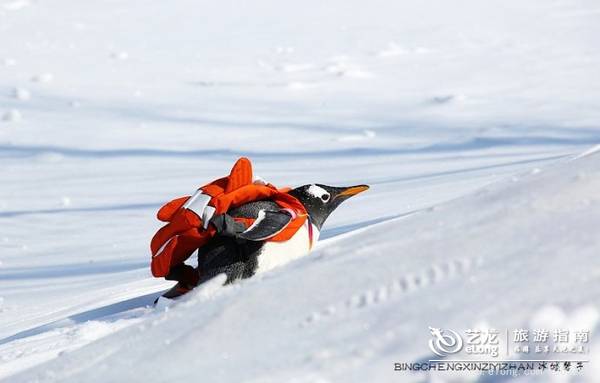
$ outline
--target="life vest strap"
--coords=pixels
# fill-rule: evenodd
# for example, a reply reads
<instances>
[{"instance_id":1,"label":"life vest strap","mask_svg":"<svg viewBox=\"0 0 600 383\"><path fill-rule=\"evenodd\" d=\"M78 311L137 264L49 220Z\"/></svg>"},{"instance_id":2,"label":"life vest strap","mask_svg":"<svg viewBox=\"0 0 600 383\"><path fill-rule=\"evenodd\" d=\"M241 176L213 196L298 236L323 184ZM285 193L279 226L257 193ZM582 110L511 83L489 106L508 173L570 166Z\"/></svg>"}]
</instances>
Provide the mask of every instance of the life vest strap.
<instances>
[{"instance_id":1,"label":"life vest strap","mask_svg":"<svg viewBox=\"0 0 600 383\"><path fill-rule=\"evenodd\" d=\"M311 223L310 217L307 216L306 222L308 231L309 243L309 250L312 250L314 237L313 228L312 221Z\"/></svg>"}]
</instances>

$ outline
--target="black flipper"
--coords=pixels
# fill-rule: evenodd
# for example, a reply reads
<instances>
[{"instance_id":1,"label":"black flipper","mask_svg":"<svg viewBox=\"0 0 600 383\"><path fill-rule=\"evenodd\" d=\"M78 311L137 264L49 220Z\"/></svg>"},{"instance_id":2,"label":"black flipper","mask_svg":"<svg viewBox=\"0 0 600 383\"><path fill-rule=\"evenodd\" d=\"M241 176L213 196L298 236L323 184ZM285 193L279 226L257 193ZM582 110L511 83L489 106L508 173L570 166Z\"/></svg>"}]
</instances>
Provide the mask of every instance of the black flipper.
<instances>
[{"instance_id":1,"label":"black flipper","mask_svg":"<svg viewBox=\"0 0 600 383\"><path fill-rule=\"evenodd\" d=\"M276 235L286 228L292 219L292 217L288 212L282 211L262 211L254 224L245 231L236 237L252 241L263 241Z\"/></svg>"}]
</instances>

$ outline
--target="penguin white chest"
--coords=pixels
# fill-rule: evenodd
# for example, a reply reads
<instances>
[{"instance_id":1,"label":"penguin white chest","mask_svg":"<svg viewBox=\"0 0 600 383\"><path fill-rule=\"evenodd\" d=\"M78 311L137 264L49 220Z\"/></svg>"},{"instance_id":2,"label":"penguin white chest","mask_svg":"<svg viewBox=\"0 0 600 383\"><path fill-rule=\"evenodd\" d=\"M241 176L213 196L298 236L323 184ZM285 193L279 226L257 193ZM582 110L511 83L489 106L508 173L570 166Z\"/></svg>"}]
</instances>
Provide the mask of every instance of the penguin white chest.
<instances>
[{"instance_id":1,"label":"penguin white chest","mask_svg":"<svg viewBox=\"0 0 600 383\"><path fill-rule=\"evenodd\" d=\"M265 242L258 257L258 265L257 272L264 272L280 266L300 257L307 255L310 251L310 240L309 231L306 224L298 230L294 236L287 241L283 242ZM313 245L317 241L319 234L318 230L313 224L312 236Z\"/></svg>"}]
</instances>

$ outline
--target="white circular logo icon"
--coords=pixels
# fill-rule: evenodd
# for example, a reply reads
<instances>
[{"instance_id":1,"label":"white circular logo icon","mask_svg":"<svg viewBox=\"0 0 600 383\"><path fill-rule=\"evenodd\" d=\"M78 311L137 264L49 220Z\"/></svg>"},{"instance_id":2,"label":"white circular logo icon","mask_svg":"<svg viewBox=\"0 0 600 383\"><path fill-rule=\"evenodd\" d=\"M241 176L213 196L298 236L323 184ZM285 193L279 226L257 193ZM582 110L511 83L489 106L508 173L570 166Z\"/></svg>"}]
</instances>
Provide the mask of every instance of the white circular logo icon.
<instances>
[{"instance_id":1,"label":"white circular logo icon","mask_svg":"<svg viewBox=\"0 0 600 383\"><path fill-rule=\"evenodd\" d=\"M433 337L429 342L429 346L432 352L438 356L442 357L459 352L463 346L463 340L459 334L452 330L444 330L437 328L429 327L430 332Z\"/></svg>"}]
</instances>

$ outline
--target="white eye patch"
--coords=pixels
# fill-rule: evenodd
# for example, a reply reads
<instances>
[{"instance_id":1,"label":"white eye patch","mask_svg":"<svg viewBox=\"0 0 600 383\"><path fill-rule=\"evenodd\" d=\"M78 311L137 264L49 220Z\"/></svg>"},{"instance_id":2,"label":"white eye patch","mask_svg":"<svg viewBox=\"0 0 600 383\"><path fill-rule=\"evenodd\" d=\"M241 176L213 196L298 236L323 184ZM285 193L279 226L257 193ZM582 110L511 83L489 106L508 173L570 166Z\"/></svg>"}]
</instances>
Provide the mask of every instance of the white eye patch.
<instances>
[{"instance_id":1,"label":"white eye patch","mask_svg":"<svg viewBox=\"0 0 600 383\"><path fill-rule=\"evenodd\" d=\"M311 195L315 197L320 198L325 202L329 200L330 196L330 194L324 189L318 186L313 184L308 187L307 192Z\"/></svg>"}]
</instances>

